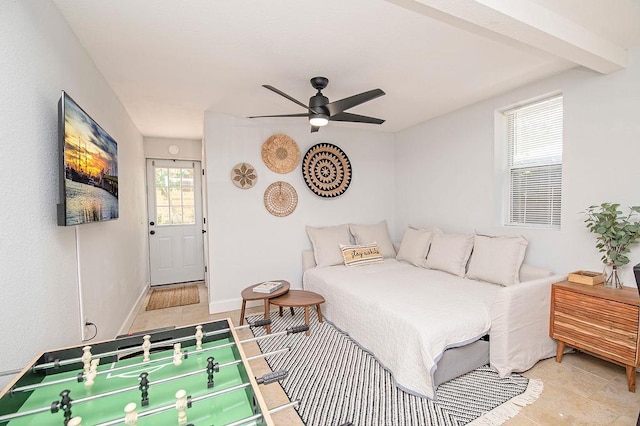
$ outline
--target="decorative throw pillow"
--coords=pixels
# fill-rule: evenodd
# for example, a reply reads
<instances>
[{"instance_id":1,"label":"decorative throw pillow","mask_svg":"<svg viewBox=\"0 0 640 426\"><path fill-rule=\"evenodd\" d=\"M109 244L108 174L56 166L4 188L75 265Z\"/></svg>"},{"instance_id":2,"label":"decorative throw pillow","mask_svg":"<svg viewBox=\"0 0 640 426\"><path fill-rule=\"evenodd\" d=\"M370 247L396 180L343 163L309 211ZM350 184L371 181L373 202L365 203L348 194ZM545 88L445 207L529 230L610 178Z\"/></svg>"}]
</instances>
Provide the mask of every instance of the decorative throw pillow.
<instances>
[{"instance_id":1,"label":"decorative throw pillow","mask_svg":"<svg viewBox=\"0 0 640 426\"><path fill-rule=\"evenodd\" d=\"M378 246L376 242L364 245L340 245L340 247L344 261L345 266L349 267L366 265L383 262L384 260L381 254Z\"/></svg>"},{"instance_id":2,"label":"decorative throw pillow","mask_svg":"<svg viewBox=\"0 0 640 426\"><path fill-rule=\"evenodd\" d=\"M480 280L505 286L509 286L520 282L519 277L521 266L523 262L528 244L528 240L521 236L516 237L502 236L493 236L475 235L473 252L470 259L468 272L466 273L467 278Z\"/></svg>"},{"instance_id":3,"label":"decorative throw pillow","mask_svg":"<svg viewBox=\"0 0 640 426\"><path fill-rule=\"evenodd\" d=\"M407 228L405 232L399 249L396 258L397 260L406 261L416 266L424 266L427 255L433 234L431 230L421 229Z\"/></svg>"},{"instance_id":4,"label":"decorative throw pillow","mask_svg":"<svg viewBox=\"0 0 640 426\"><path fill-rule=\"evenodd\" d=\"M466 265L473 247L474 235L453 234L449 234L437 232L433 236L430 248L425 264L425 268L441 270L461 277L465 276Z\"/></svg>"},{"instance_id":5,"label":"decorative throw pillow","mask_svg":"<svg viewBox=\"0 0 640 426\"><path fill-rule=\"evenodd\" d=\"M326 266L339 265L343 263L343 259L340 247L341 243L347 245L351 244L351 237L348 224L320 228L307 226L306 230L313 247L314 256L317 266Z\"/></svg>"},{"instance_id":6,"label":"decorative throw pillow","mask_svg":"<svg viewBox=\"0 0 640 426\"><path fill-rule=\"evenodd\" d=\"M377 242L383 257L396 257L396 253L388 233L386 219L376 225L362 225L350 224L349 226L351 233L354 237L357 245L369 244L374 241Z\"/></svg>"}]
</instances>

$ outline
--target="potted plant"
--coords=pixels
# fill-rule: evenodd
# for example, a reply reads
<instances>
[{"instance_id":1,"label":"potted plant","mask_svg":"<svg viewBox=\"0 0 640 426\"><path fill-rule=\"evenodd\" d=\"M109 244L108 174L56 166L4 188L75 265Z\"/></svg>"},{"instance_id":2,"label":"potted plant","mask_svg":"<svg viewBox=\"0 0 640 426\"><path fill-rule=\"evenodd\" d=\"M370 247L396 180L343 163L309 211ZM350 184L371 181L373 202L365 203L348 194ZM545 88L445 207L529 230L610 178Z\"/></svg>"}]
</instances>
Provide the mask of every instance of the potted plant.
<instances>
[{"instance_id":1,"label":"potted plant","mask_svg":"<svg viewBox=\"0 0 640 426\"><path fill-rule=\"evenodd\" d=\"M627 255L630 251L629 246L640 240L640 225L638 218L640 211L640 206L630 206L626 214L620 210L620 204L610 203L604 203L598 206L591 206L586 209L587 218L585 222L589 231L597 235L597 242L596 247L602 255L601 259L605 265L611 269L611 273L606 276L605 286L619 289L623 287L618 275L618 267L628 264L630 260Z\"/></svg>"}]
</instances>

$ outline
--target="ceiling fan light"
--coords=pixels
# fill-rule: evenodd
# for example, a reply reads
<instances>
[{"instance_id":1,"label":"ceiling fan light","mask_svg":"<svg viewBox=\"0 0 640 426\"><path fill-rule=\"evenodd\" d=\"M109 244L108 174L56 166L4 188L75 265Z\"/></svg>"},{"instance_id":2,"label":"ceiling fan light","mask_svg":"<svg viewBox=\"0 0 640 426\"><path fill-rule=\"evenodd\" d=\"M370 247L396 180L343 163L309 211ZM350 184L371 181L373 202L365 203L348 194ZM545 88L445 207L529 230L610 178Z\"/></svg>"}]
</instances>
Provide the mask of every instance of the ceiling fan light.
<instances>
[{"instance_id":1,"label":"ceiling fan light","mask_svg":"<svg viewBox=\"0 0 640 426\"><path fill-rule=\"evenodd\" d=\"M328 123L328 116L325 114L315 114L311 116L310 115L309 121L310 125L318 127L326 126Z\"/></svg>"}]
</instances>

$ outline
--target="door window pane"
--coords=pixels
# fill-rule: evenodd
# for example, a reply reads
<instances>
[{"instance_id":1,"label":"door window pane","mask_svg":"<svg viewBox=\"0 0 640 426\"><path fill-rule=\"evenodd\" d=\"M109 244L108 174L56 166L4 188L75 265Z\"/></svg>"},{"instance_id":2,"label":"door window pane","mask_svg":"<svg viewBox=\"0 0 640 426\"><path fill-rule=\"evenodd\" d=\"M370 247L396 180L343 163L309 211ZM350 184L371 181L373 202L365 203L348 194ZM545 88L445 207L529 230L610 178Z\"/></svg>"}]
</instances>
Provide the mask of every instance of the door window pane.
<instances>
[{"instance_id":1,"label":"door window pane","mask_svg":"<svg viewBox=\"0 0 640 426\"><path fill-rule=\"evenodd\" d=\"M156 206L157 225L166 225L170 224L170 219L169 208L168 206L164 207Z\"/></svg>"},{"instance_id":2,"label":"door window pane","mask_svg":"<svg viewBox=\"0 0 640 426\"><path fill-rule=\"evenodd\" d=\"M183 222L186 223L195 223L195 208L191 206L186 206L184 207L183 208Z\"/></svg>"},{"instance_id":3,"label":"door window pane","mask_svg":"<svg viewBox=\"0 0 640 426\"><path fill-rule=\"evenodd\" d=\"M179 207L171 207L171 223L174 224L182 224L183 222L182 207L177 206Z\"/></svg>"}]
</instances>

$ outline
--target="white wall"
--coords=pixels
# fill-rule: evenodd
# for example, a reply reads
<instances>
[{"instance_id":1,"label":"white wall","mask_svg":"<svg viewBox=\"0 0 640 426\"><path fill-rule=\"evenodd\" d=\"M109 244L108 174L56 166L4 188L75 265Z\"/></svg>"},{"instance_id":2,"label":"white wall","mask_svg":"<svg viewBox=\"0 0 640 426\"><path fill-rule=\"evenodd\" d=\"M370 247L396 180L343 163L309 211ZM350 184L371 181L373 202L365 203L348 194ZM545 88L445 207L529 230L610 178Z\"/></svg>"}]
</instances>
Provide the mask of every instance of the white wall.
<instances>
[{"instance_id":1,"label":"white wall","mask_svg":"<svg viewBox=\"0 0 640 426\"><path fill-rule=\"evenodd\" d=\"M601 75L579 68L476 104L396 134L395 161L397 192L396 205L397 213L396 232L401 232L408 224L438 226L447 231L504 234L524 234L530 242L526 261L552 268L559 274L579 269L602 270L600 256L595 248L595 237L586 230L582 213L587 206L604 202L618 202L624 205L640 205L640 119L640 48L629 51L629 68L610 75ZM560 231L507 228L501 225L502 202L494 154L494 111L509 105L555 91L564 93L564 130L562 227ZM631 269L628 265L624 270L623 278L626 285L636 286ZM636 244L631 257L631 265L640 262L640 248Z\"/></svg>"},{"instance_id":2,"label":"white wall","mask_svg":"<svg viewBox=\"0 0 640 426\"><path fill-rule=\"evenodd\" d=\"M0 121L0 182L3 189L0 223L0 269L2 273L0 284L0 311L2 315L0 339L6 347L0 358L0 372L22 368L40 351L81 343L78 280L82 282L85 314L99 327L98 339L112 338L116 335L148 281L147 255L145 251L144 204L144 184L142 138L116 97L52 3L36 0L4 0L0 9ZM58 227L56 221L56 204L60 201L58 185L57 104L63 88L118 142L119 170L120 219L114 221L70 227ZM80 277L76 260L76 230L80 251ZM10 378L0 377L3 383Z\"/></svg>"},{"instance_id":3,"label":"white wall","mask_svg":"<svg viewBox=\"0 0 640 426\"><path fill-rule=\"evenodd\" d=\"M343 128L330 125L311 135L305 121L268 123L214 113L206 113L205 120L206 181L209 223L208 233L210 302L211 311L238 309L241 301L240 294L243 288L265 280L286 279L296 288L301 288L301 251L311 248L304 225L323 226L350 223L376 223L386 218L392 229L394 212L393 153L393 135ZM285 133L297 141L302 157L311 146L322 141L338 145L349 157L353 172L353 179L347 191L339 197L327 199L316 196L304 183L300 164L292 173L280 174L271 171L263 164L261 154L262 144L274 133ZM263 195L268 185L280 180L293 184L299 197L297 209L287 217L274 217L264 208ZM255 166L258 174L257 184L252 189L239 189L230 181L231 167L240 162L247 162Z\"/></svg>"},{"instance_id":4,"label":"white wall","mask_svg":"<svg viewBox=\"0 0 640 426\"><path fill-rule=\"evenodd\" d=\"M202 141L198 140L154 137L143 137L144 151L145 158L165 159L188 160L196 160L200 161L202 156ZM169 147L173 145L178 147L178 154L173 154L169 151Z\"/></svg>"}]
</instances>

